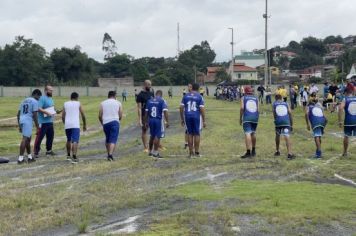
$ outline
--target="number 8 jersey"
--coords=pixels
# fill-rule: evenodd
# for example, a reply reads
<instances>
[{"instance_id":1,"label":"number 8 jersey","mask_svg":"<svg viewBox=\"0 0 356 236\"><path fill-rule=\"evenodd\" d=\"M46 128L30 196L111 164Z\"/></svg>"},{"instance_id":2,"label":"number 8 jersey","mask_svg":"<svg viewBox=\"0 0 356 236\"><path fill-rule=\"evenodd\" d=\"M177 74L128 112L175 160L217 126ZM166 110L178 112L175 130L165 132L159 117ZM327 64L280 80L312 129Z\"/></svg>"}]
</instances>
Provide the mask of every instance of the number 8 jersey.
<instances>
[{"instance_id":1,"label":"number 8 jersey","mask_svg":"<svg viewBox=\"0 0 356 236\"><path fill-rule=\"evenodd\" d=\"M148 113L149 119L162 119L163 111L168 110L165 100L160 97L156 97L151 99L147 102L146 109L145 109Z\"/></svg>"},{"instance_id":2,"label":"number 8 jersey","mask_svg":"<svg viewBox=\"0 0 356 236\"><path fill-rule=\"evenodd\" d=\"M187 94L183 97L181 104L181 106L184 106L185 117L193 117L199 119L200 119L200 108L203 107L204 107L204 100L202 96L198 93L196 92L192 92Z\"/></svg>"}]
</instances>

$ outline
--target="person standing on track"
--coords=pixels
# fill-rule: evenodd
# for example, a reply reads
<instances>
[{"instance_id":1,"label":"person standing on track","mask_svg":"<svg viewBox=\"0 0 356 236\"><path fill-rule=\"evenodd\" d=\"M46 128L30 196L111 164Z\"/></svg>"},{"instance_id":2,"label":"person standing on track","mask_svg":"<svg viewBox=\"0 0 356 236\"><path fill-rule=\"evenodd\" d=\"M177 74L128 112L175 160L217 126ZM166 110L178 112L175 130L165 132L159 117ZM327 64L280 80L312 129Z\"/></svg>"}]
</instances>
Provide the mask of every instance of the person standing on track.
<instances>
[{"instance_id":1,"label":"person standing on track","mask_svg":"<svg viewBox=\"0 0 356 236\"><path fill-rule=\"evenodd\" d=\"M314 158L318 159L322 158L321 143L321 139L324 133L324 129L327 123L327 120L323 112L323 108L321 104L318 103L318 99L315 93L311 94L309 103L306 109L305 110L305 118L307 126L307 130L309 131L312 129L315 142L316 146L316 152Z\"/></svg>"},{"instance_id":2,"label":"person standing on track","mask_svg":"<svg viewBox=\"0 0 356 236\"><path fill-rule=\"evenodd\" d=\"M27 98L20 104L19 109L17 115L17 119L20 133L22 133L22 140L20 146L20 151L18 159L18 164L24 163L24 154L26 148L27 154L27 159L28 163L35 161L31 154L31 138L32 134L33 122L35 123L36 129L39 129L38 119L37 115L38 111L38 101L42 94L39 89L35 89L32 93L31 97Z\"/></svg>"},{"instance_id":3,"label":"person standing on track","mask_svg":"<svg viewBox=\"0 0 356 236\"><path fill-rule=\"evenodd\" d=\"M62 115L62 120L65 127L65 131L67 138L66 148L67 152L67 160L71 160L75 163L78 162L77 153L80 136L80 116L82 117L83 125L83 131L86 131L86 120L85 115L80 102L78 100L79 96L77 92L73 92L70 98L71 100L64 103ZM72 156L70 155L72 151Z\"/></svg>"},{"instance_id":4,"label":"person standing on track","mask_svg":"<svg viewBox=\"0 0 356 236\"><path fill-rule=\"evenodd\" d=\"M245 135L245 141L247 150L245 154L240 157L242 158L248 158L252 157L256 155L256 131L258 123L259 117L259 112L258 99L253 95L253 91L251 86L244 86L244 95L241 99L240 112L240 126L242 124Z\"/></svg>"},{"instance_id":5,"label":"person standing on track","mask_svg":"<svg viewBox=\"0 0 356 236\"><path fill-rule=\"evenodd\" d=\"M199 153L200 143L200 138L201 126L206 127L205 116L204 99L199 93L199 84L192 84L192 92L188 92L183 98L181 103L180 110L181 124L186 127L188 135L189 157L190 159L194 156L200 157L200 151Z\"/></svg>"},{"instance_id":6,"label":"person standing on track","mask_svg":"<svg viewBox=\"0 0 356 236\"><path fill-rule=\"evenodd\" d=\"M283 136L286 142L287 150L288 154L286 159L291 160L295 158L295 157L292 153L291 148L290 133L292 132L293 128L293 122L291 110L287 102L283 101L283 97L279 94L275 94L275 100L276 100L273 104L273 113L275 126L276 136L275 138L276 148L275 156L280 156L280 137Z\"/></svg>"},{"instance_id":7,"label":"person standing on track","mask_svg":"<svg viewBox=\"0 0 356 236\"><path fill-rule=\"evenodd\" d=\"M347 157L348 155L347 150L348 152L349 138L350 137L355 137L356 135L356 95L355 88L354 86L350 84L346 89L346 95L339 107L338 118L340 129L343 125L344 129L344 138L343 145L344 145L342 157ZM342 122L342 115L343 111L345 113L344 120L344 122Z\"/></svg>"},{"instance_id":8,"label":"person standing on track","mask_svg":"<svg viewBox=\"0 0 356 236\"><path fill-rule=\"evenodd\" d=\"M113 154L114 150L115 150L119 135L120 126L120 122L122 118L123 112L122 104L116 100L116 91L109 91L108 95L108 99L102 102L100 106L99 115L99 120L103 127L106 138L105 144L106 142L107 157L108 161L114 161Z\"/></svg>"},{"instance_id":9,"label":"person standing on track","mask_svg":"<svg viewBox=\"0 0 356 236\"><path fill-rule=\"evenodd\" d=\"M41 96L38 103L38 109L39 113L38 115L39 129L37 130L35 143L34 146L34 155L37 159L39 154L41 148L40 148L42 140L46 135L46 156L53 156L56 154L52 151L52 147L54 138L54 128L53 124L54 120L54 114L49 111L52 107L54 111L54 102L52 98L53 91L53 87L49 85L45 86L45 95ZM61 111L56 111L57 115Z\"/></svg>"},{"instance_id":10,"label":"person standing on track","mask_svg":"<svg viewBox=\"0 0 356 236\"><path fill-rule=\"evenodd\" d=\"M145 80L144 83L144 87L142 91L138 94L136 101L137 105L138 119L138 123L142 130L141 136L143 145L144 147L144 152L147 153L149 152L148 148L147 135L147 128L144 124L144 117L145 113L146 105L148 101L149 100L155 96L151 90L151 81L149 80Z\"/></svg>"},{"instance_id":11,"label":"person standing on track","mask_svg":"<svg viewBox=\"0 0 356 236\"><path fill-rule=\"evenodd\" d=\"M162 97L162 91L158 90L155 97L147 101L147 105L145 111L145 125L150 128L149 152L149 156L152 156L158 158L162 158L159 152L160 143L160 139L164 136L164 127L169 128L168 117L168 108L166 102ZM164 120L163 118L164 115Z\"/></svg>"}]
</instances>

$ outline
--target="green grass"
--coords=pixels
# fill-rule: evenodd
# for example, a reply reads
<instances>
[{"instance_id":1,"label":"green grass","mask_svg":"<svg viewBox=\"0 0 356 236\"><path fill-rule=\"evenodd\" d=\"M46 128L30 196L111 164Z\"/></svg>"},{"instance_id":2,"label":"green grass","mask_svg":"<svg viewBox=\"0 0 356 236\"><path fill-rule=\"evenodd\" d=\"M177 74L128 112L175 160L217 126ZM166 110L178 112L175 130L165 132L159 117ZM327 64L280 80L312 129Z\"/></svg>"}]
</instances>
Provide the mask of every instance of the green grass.
<instances>
[{"instance_id":1,"label":"green grass","mask_svg":"<svg viewBox=\"0 0 356 236\"><path fill-rule=\"evenodd\" d=\"M208 128L203 131L201 149L204 158L188 160L183 146L184 128L177 128L179 121L170 123L174 131L161 141L168 150L162 153L166 158L158 161L154 161L141 152L140 137L135 138L123 144L119 143L119 150L130 152L113 163L98 160L86 161L73 166L64 161L64 157L58 157L56 161L43 158L30 166L0 165L0 173L13 173L9 176L3 174L0 179L0 235L16 234L21 235L25 231L32 234L45 229L71 224L75 226L78 232L90 231L92 223L105 223L112 216L128 209L144 209L154 206L155 210L151 212L143 231L136 235L209 235L212 224L220 235L233 235L231 227L239 224L238 217L244 215L268 220L278 227L290 226L291 233L301 224L316 227L312 222L327 224L333 221L337 221L349 227L355 227L355 189L349 186L334 184L319 184L319 182L335 182L334 172L356 181L355 158L343 160L335 158L341 153L342 139L336 137L330 133L342 131L337 127L336 114L328 114L329 122L322 146L325 158L321 160L308 160L316 150L311 135L306 129L301 108L294 111L295 117L294 133L292 134L293 150L299 157L293 161L287 161L285 157L286 153L283 141L281 143L282 158L274 158L274 131L271 108L266 106L262 107L262 113L257 136L257 157L252 160L242 160L237 156L245 151L243 128L238 124L239 104L220 101L208 98L206 102ZM98 130L98 132L81 138L81 144L103 137L97 118L98 107L103 98L90 98L82 97L81 101L87 114L89 128ZM7 128L0 131L0 148L2 155L16 155L20 136L15 128ZM20 99L0 98L0 102L7 107L1 106L0 110L3 118L14 116ZM137 122L135 105L131 98L124 106L125 116L121 126L126 127ZM229 179L210 182L198 180L210 174L224 173ZM168 100L171 118L178 110L180 98ZM78 150L83 155L101 156L104 151L104 146L102 150ZM59 123L55 125L56 137L64 136L63 125ZM64 146L64 141L57 141L54 149L61 150ZM182 204L181 208L170 212L174 207L175 199ZM350 153L356 153L356 146L353 141L350 146ZM66 98L55 98L56 104L63 104ZM50 182L56 182L52 185L29 188ZM23 171L30 167L38 168L29 172ZM292 218L296 223L285 222ZM138 147L138 151L131 151L133 147ZM267 232L272 229L267 228L261 230ZM94 232L98 235L107 232Z\"/></svg>"}]
</instances>

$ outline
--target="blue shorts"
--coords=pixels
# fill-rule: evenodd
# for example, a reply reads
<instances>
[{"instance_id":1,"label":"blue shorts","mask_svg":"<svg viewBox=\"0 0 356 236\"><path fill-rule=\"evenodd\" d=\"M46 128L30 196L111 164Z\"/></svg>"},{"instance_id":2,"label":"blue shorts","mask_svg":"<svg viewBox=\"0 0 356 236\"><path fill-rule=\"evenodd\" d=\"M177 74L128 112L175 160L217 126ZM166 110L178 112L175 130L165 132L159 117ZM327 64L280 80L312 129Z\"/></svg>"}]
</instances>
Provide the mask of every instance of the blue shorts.
<instances>
[{"instance_id":1,"label":"blue shorts","mask_svg":"<svg viewBox=\"0 0 356 236\"><path fill-rule=\"evenodd\" d=\"M151 137L156 138L160 138L164 137L164 128L163 121L164 120L160 119L151 118L149 121L150 135Z\"/></svg>"},{"instance_id":2,"label":"blue shorts","mask_svg":"<svg viewBox=\"0 0 356 236\"><path fill-rule=\"evenodd\" d=\"M250 122L244 122L243 125L243 129L245 134L252 134L256 133L257 125L259 124Z\"/></svg>"},{"instance_id":3,"label":"blue shorts","mask_svg":"<svg viewBox=\"0 0 356 236\"><path fill-rule=\"evenodd\" d=\"M275 130L277 135L289 137L290 136L291 128L288 126L283 126L279 127L276 127Z\"/></svg>"},{"instance_id":4,"label":"blue shorts","mask_svg":"<svg viewBox=\"0 0 356 236\"><path fill-rule=\"evenodd\" d=\"M190 135L195 135L199 136L200 135L201 127L202 127L201 122L201 118L199 117L185 117L185 121L187 133Z\"/></svg>"},{"instance_id":5,"label":"blue shorts","mask_svg":"<svg viewBox=\"0 0 356 236\"><path fill-rule=\"evenodd\" d=\"M120 125L118 121L113 121L103 125L104 132L106 137L106 143L109 144L116 144L118 140L119 134Z\"/></svg>"},{"instance_id":6,"label":"blue shorts","mask_svg":"<svg viewBox=\"0 0 356 236\"><path fill-rule=\"evenodd\" d=\"M67 142L75 143L79 143L80 135L80 128L72 128L70 129L66 129L65 131L67 139Z\"/></svg>"},{"instance_id":7,"label":"blue shorts","mask_svg":"<svg viewBox=\"0 0 356 236\"><path fill-rule=\"evenodd\" d=\"M344 126L344 134L347 138L348 137L356 136L356 126Z\"/></svg>"},{"instance_id":8,"label":"blue shorts","mask_svg":"<svg viewBox=\"0 0 356 236\"><path fill-rule=\"evenodd\" d=\"M32 121L30 122L25 122L20 124L22 131L22 135L25 137L30 138L32 135L32 131L33 125Z\"/></svg>"},{"instance_id":9,"label":"blue shorts","mask_svg":"<svg viewBox=\"0 0 356 236\"><path fill-rule=\"evenodd\" d=\"M320 127L315 127L313 130L313 137L322 137L324 133L324 127L322 127L318 126Z\"/></svg>"}]
</instances>

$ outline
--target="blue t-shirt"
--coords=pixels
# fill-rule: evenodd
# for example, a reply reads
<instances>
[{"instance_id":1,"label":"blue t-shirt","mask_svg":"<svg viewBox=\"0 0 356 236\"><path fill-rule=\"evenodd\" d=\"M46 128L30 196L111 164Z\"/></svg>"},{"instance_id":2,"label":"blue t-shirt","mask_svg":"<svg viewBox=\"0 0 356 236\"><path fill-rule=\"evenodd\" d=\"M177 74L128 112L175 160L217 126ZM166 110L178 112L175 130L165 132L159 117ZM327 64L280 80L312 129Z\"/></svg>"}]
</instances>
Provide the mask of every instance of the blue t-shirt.
<instances>
[{"instance_id":1,"label":"blue t-shirt","mask_svg":"<svg viewBox=\"0 0 356 236\"><path fill-rule=\"evenodd\" d=\"M181 104L181 106L184 106L184 112L186 117L191 117L200 118L201 113L200 112L200 108L204 107L204 100L202 96L197 92L189 92L191 93L187 93L183 98Z\"/></svg>"},{"instance_id":2,"label":"blue t-shirt","mask_svg":"<svg viewBox=\"0 0 356 236\"><path fill-rule=\"evenodd\" d=\"M345 109L345 114L344 125L347 126L356 126L356 96L346 96L345 99L345 106L344 111Z\"/></svg>"},{"instance_id":3,"label":"blue t-shirt","mask_svg":"<svg viewBox=\"0 0 356 236\"><path fill-rule=\"evenodd\" d=\"M275 113L276 117L275 118L275 126L278 127L288 127L292 124L290 124L290 119L288 111L289 109L288 103L287 103L283 101L275 101L273 104L273 109Z\"/></svg>"},{"instance_id":4,"label":"blue t-shirt","mask_svg":"<svg viewBox=\"0 0 356 236\"><path fill-rule=\"evenodd\" d=\"M54 106L54 103L52 98L47 96L41 96L38 102L38 107L42 109L45 109ZM53 117L51 116L46 116L46 118L42 112L39 112L38 119L39 124L48 123L53 123Z\"/></svg>"},{"instance_id":5,"label":"blue t-shirt","mask_svg":"<svg viewBox=\"0 0 356 236\"><path fill-rule=\"evenodd\" d=\"M22 101L22 102L19 107L20 115L20 124L27 123L32 123L33 121L33 112L37 112L38 110L38 101L32 97L29 97Z\"/></svg>"},{"instance_id":6,"label":"blue t-shirt","mask_svg":"<svg viewBox=\"0 0 356 236\"><path fill-rule=\"evenodd\" d=\"M313 130L314 129L320 127L325 127L326 123L326 119L324 115L322 107L316 104L309 104L308 107L308 118L311 124Z\"/></svg>"},{"instance_id":7,"label":"blue t-shirt","mask_svg":"<svg viewBox=\"0 0 356 236\"><path fill-rule=\"evenodd\" d=\"M145 109L148 113L149 119L162 119L163 111L168 110L167 104L166 104L165 100L160 97L156 97L149 100L146 105L146 109Z\"/></svg>"},{"instance_id":8,"label":"blue t-shirt","mask_svg":"<svg viewBox=\"0 0 356 236\"><path fill-rule=\"evenodd\" d=\"M249 95L245 95L243 98L244 107L243 118L243 123L247 122L254 123L258 123L259 118L258 105L258 100L255 96Z\"/></svg>"}]
</instances>

